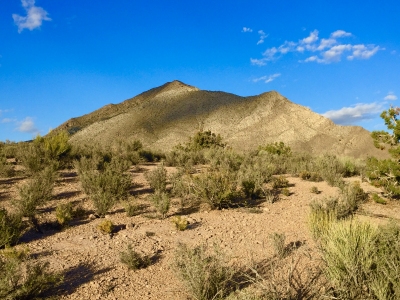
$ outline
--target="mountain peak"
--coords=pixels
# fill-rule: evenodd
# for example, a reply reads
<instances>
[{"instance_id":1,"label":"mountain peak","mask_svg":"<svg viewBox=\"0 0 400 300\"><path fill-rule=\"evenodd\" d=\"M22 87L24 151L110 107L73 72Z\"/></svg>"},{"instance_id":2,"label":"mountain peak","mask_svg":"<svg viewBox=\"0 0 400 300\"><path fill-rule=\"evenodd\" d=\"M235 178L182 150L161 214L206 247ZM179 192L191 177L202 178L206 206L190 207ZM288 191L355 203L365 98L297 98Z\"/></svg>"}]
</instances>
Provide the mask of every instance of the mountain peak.
<instances>
[{"instance_id":1,"label":"mountain peak","mask_svg":"<svg viewBox=\"0 0 400 300\"><path fill-rule=\"evenodd\" d=\"M166 97L177 96L181 94L185 94L190 92L199 91L199 89L193 86L188 85L180 81L176 80L175 80L171 82L168 82L160 87L156 97Z\"/></svg>"}]
</instances>

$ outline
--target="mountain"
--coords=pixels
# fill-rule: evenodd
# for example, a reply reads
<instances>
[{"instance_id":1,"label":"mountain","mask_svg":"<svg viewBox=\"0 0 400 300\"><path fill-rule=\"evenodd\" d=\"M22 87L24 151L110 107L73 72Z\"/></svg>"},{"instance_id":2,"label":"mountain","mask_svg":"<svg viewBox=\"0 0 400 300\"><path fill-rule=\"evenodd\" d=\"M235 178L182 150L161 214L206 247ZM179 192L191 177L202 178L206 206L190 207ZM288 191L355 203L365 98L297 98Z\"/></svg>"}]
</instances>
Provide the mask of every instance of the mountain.
<instances>
[{"instance_id":1,"label":"mountain","mask_svg":"<svg viewBox=\"0 0 400 300\"><path fill-rule=\"evenodd\" d=\"M303 151L316 154L327 153L356 157L374 156L379 157L386 157L387 153L374 147L370 132L358 126L341 126L303 106L297 105L275 91L268 92L255 96L243 97L228 93L216 91L204 91L178 81L173 81L138 95L119 104L109 104L89 114L76 118L70 119L55 130L67 130L73 134L71 138L71 143L88 143L97 142L108 145L117 139L139 139L147 147L164 151L172 149L176 144L185 142L200 129L210 130L221 135L226 143L234 149L244 151L255 149L260 145L277 141L281 141L291 146L293 150Z\"/></svg>"}]
</instances>

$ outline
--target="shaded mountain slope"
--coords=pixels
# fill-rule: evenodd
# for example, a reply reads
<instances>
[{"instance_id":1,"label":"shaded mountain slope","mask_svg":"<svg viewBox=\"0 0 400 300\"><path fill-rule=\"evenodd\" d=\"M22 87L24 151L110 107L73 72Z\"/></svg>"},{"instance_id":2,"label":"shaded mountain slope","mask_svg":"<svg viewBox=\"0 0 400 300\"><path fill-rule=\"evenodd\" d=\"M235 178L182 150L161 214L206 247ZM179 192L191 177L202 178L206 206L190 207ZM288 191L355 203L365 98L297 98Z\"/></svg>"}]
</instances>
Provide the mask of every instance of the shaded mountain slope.
<instances>
[{"instance_id":1,"label":"shaded mountain slope","mask_svg":"<svg viewBox=\"0 0 400 300\"><path fill-rule=\"evenodd\" d=\"M255 149L260 145L281 140L296 150L314 153L329 153L357 157L373 156L386 157L386 153L375 148L369 132L361 127L355 126L340 126L335 124L330 120L302 106L293 103L278 93L273 91L250 97L244 97L222 92L203 91L178 81L174 81L150 90L116 105L111 104L84 116L72 119L61 125L57 130L66 129L72 132L76 132L71 139L71 143L88 143L97 142L108 144L117 139L140 139L145 146L161 150L169 150L178 143L186 142L188 138L200 129L209 130L220 134L229 145L236 150L244 151Z\"/></svg>"}]
</instances>

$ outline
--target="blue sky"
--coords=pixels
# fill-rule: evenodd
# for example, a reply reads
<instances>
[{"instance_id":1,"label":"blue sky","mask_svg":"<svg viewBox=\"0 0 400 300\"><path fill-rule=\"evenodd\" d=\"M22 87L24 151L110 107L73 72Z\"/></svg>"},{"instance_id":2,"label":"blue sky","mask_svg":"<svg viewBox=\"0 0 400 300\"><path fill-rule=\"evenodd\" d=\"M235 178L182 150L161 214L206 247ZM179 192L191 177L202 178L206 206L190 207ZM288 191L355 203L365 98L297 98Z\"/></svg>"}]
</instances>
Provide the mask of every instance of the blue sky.
<instances>
[{"instance_id":1,"label":"blue sky","mask_svg":"<svg viewBox=\"0 0 400 300\"><path fill-rule=\"evenodd\" d=\"M338 124L360 125L369 130L385 129L379 115L382 110L398 105L400 94L400 5L398 1L246 1L229 0L175 1L149 0L145 1L25 0L0 0L0 140L20 141L30 139L37 134L43 135L67 120L90 112L110 103L118 103L149 89L176 79L205 90L217 90L247 96L275 90L294 102L307 107L334 120Z\"/></svg>"}]
</instances>

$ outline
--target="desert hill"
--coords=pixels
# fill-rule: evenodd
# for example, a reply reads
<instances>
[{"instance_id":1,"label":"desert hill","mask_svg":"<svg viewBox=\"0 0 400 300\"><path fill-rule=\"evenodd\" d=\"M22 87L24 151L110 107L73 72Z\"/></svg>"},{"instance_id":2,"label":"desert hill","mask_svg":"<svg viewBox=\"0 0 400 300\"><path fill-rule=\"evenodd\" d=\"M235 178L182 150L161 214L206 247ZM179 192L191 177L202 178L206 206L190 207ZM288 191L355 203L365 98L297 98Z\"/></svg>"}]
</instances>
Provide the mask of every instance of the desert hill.
<instances>
[{"instance_id":1,"label":"desert hill","mask_svg":"<svg viewBox=\"0 0 400 300\"><path fill-rule=\"evenodd\" d=\"M210 130L221 135L226 143L236 150L243 151L255 149L260 145L281 140L296 150L314 153L331 153L339 155L358 157L374 156L379 157L385 157L386 153L374 148L370 132L358 126L341 126L303 106L295 104L277 92L273 91L250 97L242 97L225 92L205 91L178 81L174 81L152 89L119 104L113 104L107 105L89 114L76 118L71 119L58 127L56 131L66 129L73 134L71 138L71 143L86 143L98 142L104 144L108 144L117 139L140 139L145 146L160 150L169 150L178 143L186 142L188 138L200 129Z\"/></svg>"}]
</instances>

